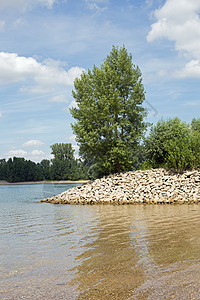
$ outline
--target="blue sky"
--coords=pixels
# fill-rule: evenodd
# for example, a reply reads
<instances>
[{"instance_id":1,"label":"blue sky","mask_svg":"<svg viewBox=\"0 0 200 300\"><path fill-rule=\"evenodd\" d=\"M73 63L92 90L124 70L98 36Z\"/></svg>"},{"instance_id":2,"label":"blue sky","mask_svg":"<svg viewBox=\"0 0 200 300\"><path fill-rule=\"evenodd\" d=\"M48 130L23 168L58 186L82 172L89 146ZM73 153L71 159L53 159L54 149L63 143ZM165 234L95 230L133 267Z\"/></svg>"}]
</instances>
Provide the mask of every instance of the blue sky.
<instances>
[{"instance_id":1,"label":"blue sky","mask_svg":"<svg viewBox=\"0 0 200 300\"><path fill-rule=\"evenodd\" d=\"M75 0L8 0L0 2L0 149L0 158L6 158L16 156L37 161L51 157L50 145L57 143L72 143L77 148L70 124L73 120L68 109L75 104L71 94L75 77L79 76L83 70L91 69L95 63L98 67L111 50L112 45L120 46L124 44L133 57L134 64L139 66L142 72L143 82L146 93L146 100L145 105L149 111L147 121L156 123L159 119L178 116L183 120L189 122L195 117L199 117L200 101L200 0L194 0Z\"/></svg>"}]
</instances>

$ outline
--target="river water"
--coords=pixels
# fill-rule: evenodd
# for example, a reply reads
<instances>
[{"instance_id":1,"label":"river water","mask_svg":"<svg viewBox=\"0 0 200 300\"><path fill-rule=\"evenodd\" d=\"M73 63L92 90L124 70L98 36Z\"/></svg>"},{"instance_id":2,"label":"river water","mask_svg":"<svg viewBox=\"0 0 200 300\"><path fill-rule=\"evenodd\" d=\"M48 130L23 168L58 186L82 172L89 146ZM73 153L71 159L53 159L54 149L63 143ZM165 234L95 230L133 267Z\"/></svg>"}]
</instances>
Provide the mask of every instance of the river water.
<instances>
[{"instance_id":1,"label":"river water","mask_svg":"<svg viewBox=\"0 0 200 300\"><path fill-rule=\"evenodd\" d=\"M118 206L106 205L90 206L56 205L37 202L42 198L59 193L75 185L59 184L55 185L49 184L43 185L0 185L0 299L125 299L200 299L200 205L128 205Z\"/></svg>"}]
</instances>

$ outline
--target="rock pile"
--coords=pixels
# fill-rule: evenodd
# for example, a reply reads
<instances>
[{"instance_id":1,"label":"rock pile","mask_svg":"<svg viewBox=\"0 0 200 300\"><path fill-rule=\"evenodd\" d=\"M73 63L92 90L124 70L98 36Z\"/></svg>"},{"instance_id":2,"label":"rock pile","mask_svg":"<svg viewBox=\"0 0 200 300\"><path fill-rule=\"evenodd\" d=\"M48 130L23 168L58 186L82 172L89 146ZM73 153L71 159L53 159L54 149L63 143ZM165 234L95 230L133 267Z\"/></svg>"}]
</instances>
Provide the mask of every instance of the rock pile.
<instances>
[{"instance_id":1,"label":"rock pile","mask_svg":"<svg viewBox=\"0 0 200 300\"><path fill-rule=\"evenodd\" d=\"M78 187L73 188L53 197L41 200L41 202L48 202L56 204L107 204L105 203L122 204L149 203L155 204L160 203L200 203L200 170L189 171L179 174L163 169L150 169L152 170L138 171L132 171L118 174L110 175Z\"/></svg>"}]
</instances>

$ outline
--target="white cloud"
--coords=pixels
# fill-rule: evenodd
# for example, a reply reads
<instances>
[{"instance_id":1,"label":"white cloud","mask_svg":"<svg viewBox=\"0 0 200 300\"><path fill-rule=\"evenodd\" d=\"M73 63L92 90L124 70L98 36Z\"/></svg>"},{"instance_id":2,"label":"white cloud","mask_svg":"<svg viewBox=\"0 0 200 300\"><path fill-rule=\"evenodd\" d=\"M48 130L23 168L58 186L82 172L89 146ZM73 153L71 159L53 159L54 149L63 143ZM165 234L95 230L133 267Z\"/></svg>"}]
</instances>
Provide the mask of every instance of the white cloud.
<instances>
[{"instance_id":1,"label":"white cloud","mask_svg":"<svg viewBox=\"0 0 200 300\"><path fill-rule=\"evenodd\" d=\"M44 159L48 159L49 160L53 158L53 156L51 155L46 155L43 151L36 149L34 150L29 153L28 154L26 158L26 159L30 159L32 161L36 162L40 162Z\"/></svg>"},{"instance_id":2,"label":"white cloud","mask_svg":"<svg viewBox=\"0 0 200 300\"><path fill-rule=\"evenodd\" d=\"M34 83L31 85L26 85L21 89L22 91L39 92L46 92L52 91L61 86L72 86L75 78L80 76L84 69L77 67L73 67L67 71L65 69L59 62L52 60L47 60L41 63L35 59L31 57L27 57L19 56L15 53L0 52L0 84L2 85L20 82L32 81Z\"/></svg>"},{"instance_id":3,"label":"white cloud","mask_svg":"<svg viewBox=\"0 0 200 300\"><path fill-rule=\"evenodd\" d=\"M71 135L69 138L70 142L72 143L76 143L76 135Z\"/></svg>"},{"instance_id":4,"label":"white cloud","mask_svg":"<svg viewBox=\"0 0 200 300\"><path fill-rule=\"evenodd\" d=\"M31 153L32 156L35 157L43 157L45 153L43 151L39 150L33 150Z\"/></svg>"},{"instance_id":5,"label":"white cloud","mask_svg":"<svg viewBox=\"0 0 200 300\"><path fill-rule=\"evenodd\" d=\"M11 150L7 153L8 157L25 157L28 153L26 151L22 150Z\"/></svg>"},{"instance_id":6,"label":"white cloud","mask_svg":"<svg viewBox=\"0 0 200 300\"><path fill-rule=\"evenodd\" d=\"M87 5L89 9L94 10L101 11L105 10L108 6L109 4L109 0L85 0Z\"/></svg>"},{"instance_id":7,"label":"white cloud","mask_svg":"<svg viewBox=\"0 0 200 300\"><path fill-rule=\"evenodd\" d=\"M72 145L76 152L77 151L79 150L79 146L76 144L74 144Z\"/></svg>"},{"instance_id":8,"label":"white cloud","mask_svg":"<svg viewBox=\"0 0 200 300\"><path fill-rule=\"evenodd\" d=\"M0 118L2 118L2 113L0 111Z\"/></svg>"},{"instance_id":9,"label":"white cloud","mask_svg":"<svg viewBox=\"0 0 200 300\"><path fill-rule=\"evenodd\" d=\"M46 6L47 8L52 9L53 5L58 2L60 1L52 0L39 0L39 4L40 2L42 6Z\"/></svg>"},{"instance_id":10,"label":"white cloud","mask_svg":"<svg viewBox=\"0 0 200 300\"><path fill-rule=\"evenodd\" d=\"M73 100L68 107L69 108L78 108L77 102L74 100Z\"/></svg>"},{"instance_id":11,"label":"white cloud","mask_svg":"<svg viewBox=\"0 0 200 300\"><path fill-rule=\"evenodd\" d=\"M174 76L177 77L183 78L188 77L196 78L200 78L200 61L198 60L190 60L192 61L188 62L182 70L177 70L179 71L174 72Z\"/></svg>"},{"instance_id":12,"label":"white cloud","mask_svg":"<svg viewBox=\"0 0 200 300\"><path fill-rule=\"evenodd\" d=\"M68 101L67 97L64 95L57 95L59 96L55 96L49 99L48 101L50 102L63 103L67 103Z\"/></svg>"},{"instance_id":13,"label":"white cloud","mask_svg":"<svg viewBox=\"0 0 200 300\"><path fill-rule=\"evenodd\" d=\"M145 3L146 6L148 7L152 7L153 5L154 0L146 0Z\"/></svg>"},{"instance_id":14,"label":"white cloud","mask_svg":"<svg viewBox=\"0 0 200 300\"><path fill-rule=\"evenodd\" d=\"M200 19L199 15L200 9L200 0L167 0L163 6L155 11L154 14L157 20L158 21L151 25L151 30L147 37L147 41L151 42L161 38L165 38L171 41L175 41L175 49L185 55L185 57L192 59L190 63L181 71L182 75L180 76L184 77L188 76L199 77L200 47ZM178 75L178 72L175 74Z\"/></svg>"},{"instance_id":15,"label":"white cloud","mask_svg":"<svg viewBox=\"0 0 200 300\"><path fill-rule=\"evenodd\" d=\"M30 140L26 142L21 146L26 147L39 147L43 145L44 145L44 143L38 140Z\"/></svg>"},{"instance_id":16,"label":"white cloud","mask_svg":"<svg viewBox=\"0 0 200 300\"><path fill-rule=\"evenodd\" d=\"M21 157L26 159L27 160L36 161L34 162L39 162L44 159L50 159L52 158L51 155L46 155L43 151L36 149L30 152L25 151L21 149L19 150L12 149L14 150L10 150L6 155L7 158L12 157Z\"/></svg>"}]
</instances>

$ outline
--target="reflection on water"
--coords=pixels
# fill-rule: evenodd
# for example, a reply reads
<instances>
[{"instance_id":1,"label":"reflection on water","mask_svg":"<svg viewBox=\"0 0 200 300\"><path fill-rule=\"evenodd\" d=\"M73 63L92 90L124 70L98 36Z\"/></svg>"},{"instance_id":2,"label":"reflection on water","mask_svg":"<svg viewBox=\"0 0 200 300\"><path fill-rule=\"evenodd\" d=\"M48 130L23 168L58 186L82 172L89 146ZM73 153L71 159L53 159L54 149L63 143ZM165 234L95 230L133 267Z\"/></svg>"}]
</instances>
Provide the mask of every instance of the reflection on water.
<instances>
[{"instance_id":1,"label":"reflection on water","mask_svg":"<svg viewBox=\"0 0 200 300\"><path fill-rule=\"evenodd\" d=\"M30 198L30 189L35 192L34 187L30 188L24 187L23 192L19 190L21 197L17 196L17 188L13 191L18 200L0 198L0 232L1 236L0 253L0 269L1 295L2 299L126 299L200 299L200 205L161 205L95 206L67 206L36 203L35 198ZM38 199L42 198L37 190ZM7 188L7 193L11 191Z\"/></svg>"},{"instance_id":2,"label":"reflection on water","mask_svg":"<svg viewBox=\"0 0 200 300\"><path fill-rule=\"evenodd\" d=\"M200 211L199 206L195 205L189 206L97 206L93 208L99 218L98 226L94 229L96 238L92 243L88 243L85 251L75 259L80 263L72 270L76 270L76 277L70 283L75 284L79 290L79 299L162 299L164 295L172 298L177 296L181 299L199 299L200 295L200 240L199 236L200 230ZM197 298L187 298L191 296Z\"/></svg>"},{"instance_id":3,"label":"reflection on water","mask_svg":"<svg viewBox=\"0 0 200 300\"><path fill-rule=\"evenodd\" d=\"M98 224L94 230L96 238L93 242L87 244L87 249L75 259L79 261L79 266L74 268L77 273L76 278L71 281L79 286L80 292L79 299L111 299L112 297L122 299L126 299L132 295L135 287L141 285L144 281L143 271L138 264L139 259L137 250L132 241L131 234L135 232L136 239L139 233L133 225L134 216L130 212L130 207L97 206L93 208L98 216Z\"/></svg>"}]
</instances>

